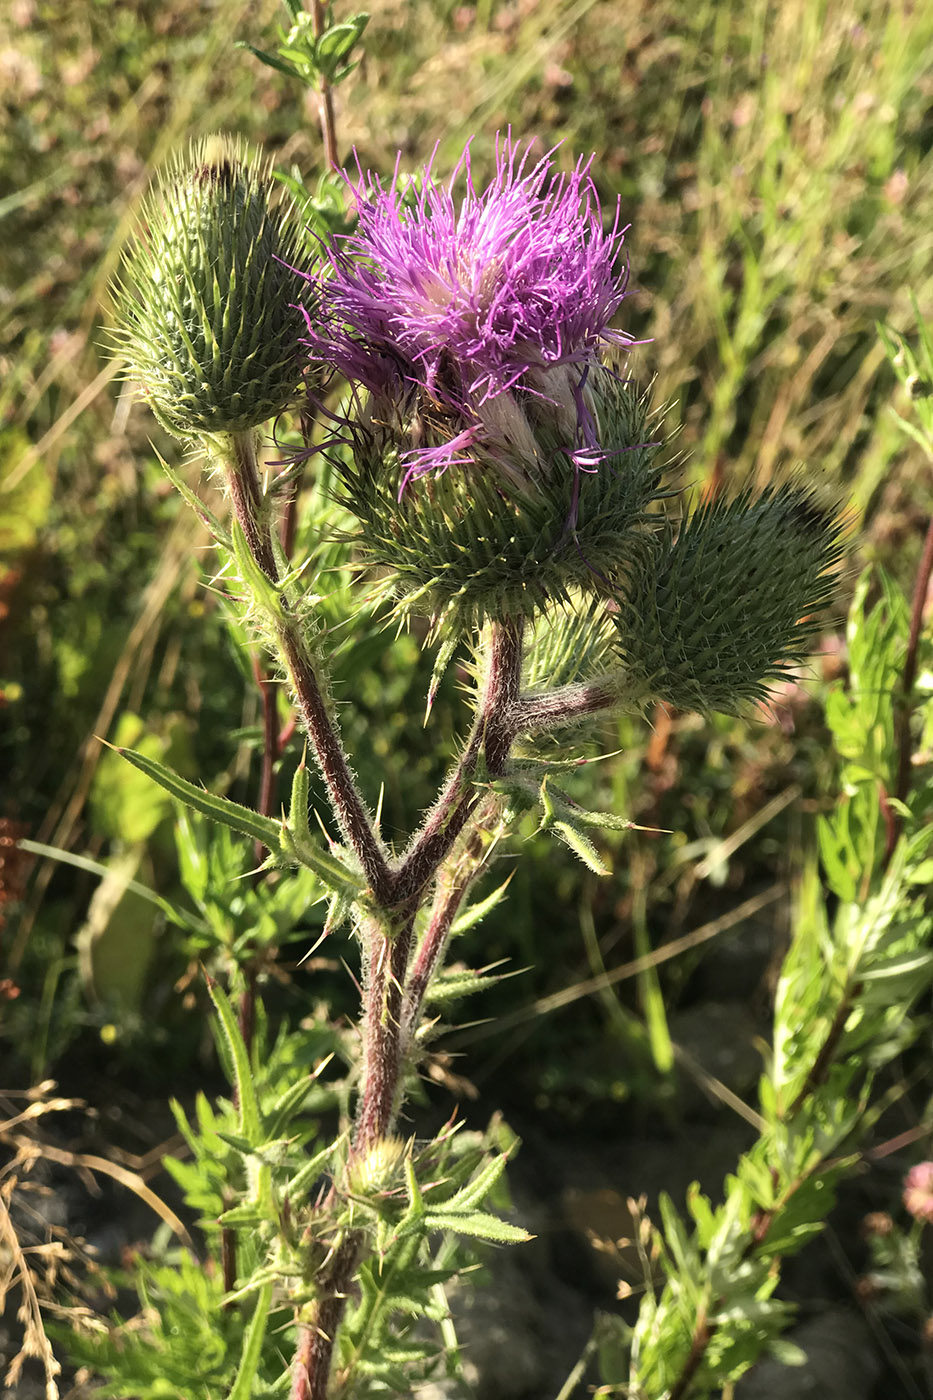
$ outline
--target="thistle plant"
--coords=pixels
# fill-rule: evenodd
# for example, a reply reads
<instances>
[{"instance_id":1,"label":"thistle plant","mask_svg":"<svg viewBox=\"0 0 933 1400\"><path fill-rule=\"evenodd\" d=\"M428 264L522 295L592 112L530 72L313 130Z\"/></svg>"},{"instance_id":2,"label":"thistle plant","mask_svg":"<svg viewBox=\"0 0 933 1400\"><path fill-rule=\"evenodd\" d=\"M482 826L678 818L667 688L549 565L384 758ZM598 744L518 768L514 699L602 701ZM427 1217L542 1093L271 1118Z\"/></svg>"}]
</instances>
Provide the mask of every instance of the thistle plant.
<instances>
[{"instance_id":1,"label":"thistle plant","mask_svg":"<svg viewBox=\"0 0 933 1400\"><path fill-rule=\"evenodd\" d=\"M348 1130L331 1141L309 1121L323 1068L286 1080L300 1034L272 1043L235 955L209 987L233 1094L219 1110L200 1103L198 1128L181 1118L195 1161L173 1169L217 1236L223 1267L196 1306L223 1306L215 1383L233 1398L289 1392L293 1400L403 1392L433 1364L429 1348L410 1335L413 1317L445 1324L442 1286L455 1264L441 1236L520 1242L525 1232L493 1213L508 1152L451 1130L426 1143L407 1136L402 1105L449 1003L492 982L492 973L444 972L449 941L503 897L473 892L527 812L595 869L603 869L593 832L629 825L625 813L588 812L561 786L571 726L625 709L638 712L657 700L702 710L737 708L798 662L840 556L838 519L814 486L798 482L694 509L664 490L660 420L622 366L632 338L614 326L627 288L620 209L605 223L586 159L561 172L557 151L543 154L501 137L492 182L476 188L469 149L445 182L430 163L413 179L360 174L349 183L357 224L310 260L297 219L258 159L227 139L203 143L172 168L152 202L123 274L121 346L160 422L219 469L233 512L227 525L173 471L172 478L212 529L222 578L255 642L287 681L319 786L303 760L295 769L287 812L255 811L189 782L144 754L125 756L193 812L187 840L203 843L203 817L235 834L244 876L260 848L262 864L249 906L326 902L325 936L356 941L361 992L359 1049L331 1039L347 1067ZM419 828L403 841L382 834L376 793L362 791L345 747L328 679L333 653L321 559L335 549L355 578L345 628L421 615L438 656L434 682L457 648L472 659L472 719L457 759ZM257 430L295 402L302 383L303 458L319 450L336 484L332 537L312 541L307 559L292 559L274 526L276 503L298 468L266 478ZM207 1284L184 1263L170 1309ZM203 917L226 897L202 882ZM545 734L562 740L557 753L535 747ZM161 1393L185 1394L180 1372Z\"/></svg>"}]
</instances>

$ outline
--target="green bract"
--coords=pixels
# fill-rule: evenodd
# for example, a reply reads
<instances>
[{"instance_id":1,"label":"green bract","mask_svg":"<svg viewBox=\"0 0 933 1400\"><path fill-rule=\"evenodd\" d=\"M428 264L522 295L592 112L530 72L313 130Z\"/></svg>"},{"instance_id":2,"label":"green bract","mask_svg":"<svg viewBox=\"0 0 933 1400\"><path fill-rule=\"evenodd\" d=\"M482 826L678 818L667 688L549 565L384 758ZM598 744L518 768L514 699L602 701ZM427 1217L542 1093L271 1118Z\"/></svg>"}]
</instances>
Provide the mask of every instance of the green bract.
<instances>
[{"instance_id":1,"label":"green bract","mask_svg":"<svg viewBox=\"0 0 933 1400\"><path fill-rule=\"evenodd\" d=\"M297 208L280 193L267 164L238 140L215 135L197 143L164 174L143 209L144 228L129 245L119 283L117 345L163 426L177 436L238 432L255 428L284 409L295 397L306 361L299 342L305 323L296 303L307 290L306 281L292 269L306 256Z\"/></svg>"},{"instance_id":2,"label":"green bract","mask_svg":"<svg viewBox=\"0 0 933 1400\"><path fill-rule=\"evenodd\" d=\"M389 571L381 585L403 611L447 617L465 629L489 620L532 615L551 601L603 591L621 561L638 552L649 505L659 494L657 423L652 425L646 400L607 371L594 370L587 390L598 425L603 460L591 470L573 464L573 431L551 402L528 395L504 395L490 403L496 417L481 442L470 447L465 461L405 484L404 453L414 445L442 442L447 425L420 391L403 404L373 395L356 427L354 460L341 466L348 504L360 522L358 546L366 562Z\"/></svg>"},{"instance_id":3,"label":"green bract","mask_svg":"<svg viewBox=\"0 0 933 1400\"><path fill-rule=\"evenodd\" d=\"M812 627L807 617L828 601L841 552L838 518L818 505L810 491L791 485L701 506L675 531L667 527L630 560L627 584L614 617L625 662L639 690L684 710L731 711L744 700L764 698L768 685L804 658Z\"/></svg>"}]
</instances>

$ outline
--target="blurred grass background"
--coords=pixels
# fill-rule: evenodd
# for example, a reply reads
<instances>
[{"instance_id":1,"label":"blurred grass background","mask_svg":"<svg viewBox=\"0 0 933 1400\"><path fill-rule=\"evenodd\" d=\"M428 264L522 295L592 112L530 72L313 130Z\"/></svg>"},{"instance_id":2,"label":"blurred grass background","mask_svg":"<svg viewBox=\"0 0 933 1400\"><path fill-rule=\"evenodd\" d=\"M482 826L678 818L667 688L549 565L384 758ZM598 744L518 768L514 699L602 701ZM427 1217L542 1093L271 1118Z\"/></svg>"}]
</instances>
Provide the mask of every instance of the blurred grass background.
<instances>
[{"instance_id":1,"label":"blurred grass background","mask_svg":"<svg viewBox=\"0 0 933 1400\"><path fill-rule=\"evenodd\" d=\"M168 488L149 441L178 456L106 358L107 284L154 168L189 137L222 128L242 133L312 182L323 166L314 102L235 44L273 48L281 10L270 0L141 0L130 9L101 0L11 0L0 12L0 891L0 1030L21 1076L96 1070L167 1093L205 1046L181 940L137 909L92 906L96 877L16 853L19 834L104 860L128 855L137 877L170 892L176 879L167 808L107 758L95 737L146 740L179 769L249 800L257 772L248 738L258 721L258 696L242 680L217 608L198 580L199 529ZM857 530L853 567L879 560L908 587L933 503L929 463L894 423L895 388L874 325L912 326L911 294L933 316L933 9L918 3L717 0L375 0L362 66L336 94L340 156L386 171L435 157L443 172L472 133L474 170L489 170L497 129L565 144L561 161L594 150L594 177L608 210L620 196L634 289L620 320L644 342L631 356L635 377L654 382L689 483L702 490L768 480L791 465L843 495ZM556 994L721 917L750 896L761 896L756 948L778 948L787 931L784 892L808 839L808 815L827 794L826 744L813 691L840 671L840 628L831 621L810 684L785 686L770 710L738 721L656 713L651 724L622 721L602 737L617 756L591 769L590 796L661 832L607 839L618 874L600 883L539 837L517 868L506 909L478 931L467 956L532 968L476 1013L514 1016L495 1041L476 1041L460 1067L483 1087L508 1064L508 1094L568 1114L630 1098L656 1105L669 1093L667 1014L717 990L700 948L619 989L584 987L559 1010ZM374 797L388 762L388 811L399 826L414 823L448 757L458 695L450 686L430 728L420 727L428 671L405 636L345 681L346 719L367 791Z\"/></svg>"}]
</instances>

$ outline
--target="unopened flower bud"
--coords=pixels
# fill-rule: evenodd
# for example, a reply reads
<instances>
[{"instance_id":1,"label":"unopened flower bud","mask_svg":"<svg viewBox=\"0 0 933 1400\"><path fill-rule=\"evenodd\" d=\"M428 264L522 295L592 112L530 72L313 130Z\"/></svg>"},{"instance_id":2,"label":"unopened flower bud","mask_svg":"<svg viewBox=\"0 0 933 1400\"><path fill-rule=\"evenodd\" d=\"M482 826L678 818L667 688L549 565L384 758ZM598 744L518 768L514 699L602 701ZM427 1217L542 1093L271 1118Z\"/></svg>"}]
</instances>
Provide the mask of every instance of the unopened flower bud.
<instances>
[{"instance_id":1,"label":"unopened flower bud","mask_svg":"<svg viewBox=\"0 0 933 1400\"><path fill-rule=\"evenodd\" d=\"M814 625L811 615L829 600L841 551L838 518L817 504L810 492L792 485L700 507L675 532L668 527L633 556L628 581L613 617L623 657L639 692L682 709L734 711L741 702L764 697L768 682L779 678L803 660Z\"/></svg>"},{"instance_id":2,"label":"unopened flower bud","mask_svg":"<svg viewBox=\"0 0 933 1400\"><path fill-rule=\"evenodd\" d=\"M297 304L308 288L293 268L303 257L301 224L295 206L278 189L267 163L236 140L216 135L194 145L188 154L171 165L143 209L144 228L130 244L118 285L119 315L117 343L133 378L138 379L158 420L176 436L239 432L255 428L284 409L296 396L306 358L299 343L305 323Z\"/></svg>"},{"instance_id":3,"label":"unopened flower bud","mask_svg":"<svg viewBox=\"0 0 933 1400\"><path fill-rule=\"evenodd\" d=\"M397 1188L403 1180L403 1166L408 1148L406 1141L396 1137L385 1137L376 1142L363 1157L354 1161L348 1170L348 1186L354 1195L367 1199L383 1196Z\"/></svg>"}]
</instances>

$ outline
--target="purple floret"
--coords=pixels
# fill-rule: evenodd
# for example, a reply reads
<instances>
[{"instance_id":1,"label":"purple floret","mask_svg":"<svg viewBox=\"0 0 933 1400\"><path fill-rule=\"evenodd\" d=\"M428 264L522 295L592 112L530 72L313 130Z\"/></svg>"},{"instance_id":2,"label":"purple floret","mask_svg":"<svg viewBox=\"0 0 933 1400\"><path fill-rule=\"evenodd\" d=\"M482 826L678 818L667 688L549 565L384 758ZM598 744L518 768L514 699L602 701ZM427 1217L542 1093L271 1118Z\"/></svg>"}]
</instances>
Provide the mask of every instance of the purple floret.
<instances>
[{"instance_id":1,"label":"purple floret","mask_svg":"<svg viewBox=\"0 0 933 1400\"><path fill-rule=\"evenodd\" d=\"M612 228L606 233L590 171L593 158L581 159L568 175L555 171L552 152L532 164L530 146L515 145L509 136L497 144L496 174L486 188L478 193L472 181L469 144L447 185L437 184L427 164L420 191L413 180L399 187L398 174L388 188L370 174L352 186L359 210L359 226L330 252L318 324L308 322L311 351L375 393L403 393L418 385L459 423L448 445L409 452L405 479L462 462L464 451L484 437L484 404L516 389L550 402L549 373L560 366L579 370L575 448L591 454L597 450L591 415L584 409L582 387L602 345L629 346L632 338L608 327L625 294L628 271L615 269L625 230L620 227L618 206Z\"/></svg>"}]
</instances>

